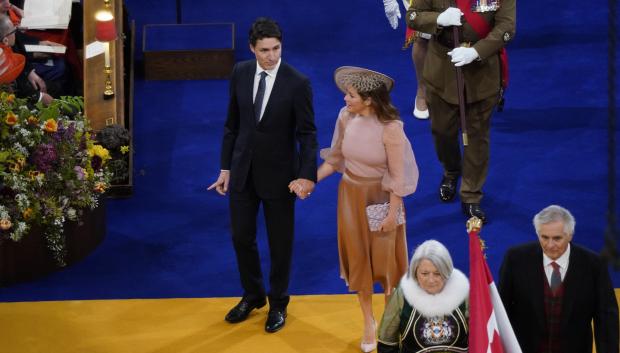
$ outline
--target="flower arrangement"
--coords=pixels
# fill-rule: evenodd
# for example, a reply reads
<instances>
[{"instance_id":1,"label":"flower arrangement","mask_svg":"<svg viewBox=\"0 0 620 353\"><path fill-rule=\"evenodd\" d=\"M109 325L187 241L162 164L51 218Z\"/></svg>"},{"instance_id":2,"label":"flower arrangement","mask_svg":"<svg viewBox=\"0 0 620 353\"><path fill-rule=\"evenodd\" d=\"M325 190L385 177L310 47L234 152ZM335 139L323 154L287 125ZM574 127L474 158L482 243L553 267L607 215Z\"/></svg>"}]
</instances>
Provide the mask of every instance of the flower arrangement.
<instances>
[{"instance_id":1,"label":"flower arrangement","mask_svg":"<svg viewBox=\"0 0 620 353\"><path fill-rule=\"evenodd\" d=\"M7 92L0 92L0 241L7 239L18 241L27 235L32 225L37 224L43 231L46 242L58 264L64 267L66 251L63 231L66 220L77 221L85 210L97 208L99 198L109 186L111 175L106 163L111 158L109 152L95 141L89 129L88 121L82 114L84 101L79 97L64 97L55 100L47 107L39 103L30 107L25 99L20 99Z\"/></svg>"}]
</instances>

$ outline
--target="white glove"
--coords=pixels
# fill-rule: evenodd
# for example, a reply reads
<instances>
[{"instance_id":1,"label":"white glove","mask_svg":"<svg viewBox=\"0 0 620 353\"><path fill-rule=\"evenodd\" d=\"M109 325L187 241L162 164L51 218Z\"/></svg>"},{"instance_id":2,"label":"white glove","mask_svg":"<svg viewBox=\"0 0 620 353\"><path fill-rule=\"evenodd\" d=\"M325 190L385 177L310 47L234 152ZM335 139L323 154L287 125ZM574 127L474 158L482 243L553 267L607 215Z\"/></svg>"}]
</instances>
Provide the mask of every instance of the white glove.
<instances>
[{"instance_id":1,"label":"white glove","mask_svg":"<svg viewBox=\"0 0 620 353\"><path fill-rule=\"evenodd\" d=\"M453 7L449 7L449 8L442 12L437 18L437 24L442 27L453 26L461 26L461 16L463 16L462 11L458 8Z\"/></svg>"},{"instance_id":2,"label":"white glove","mask_svg":"<svg viewBox=\"0 0 620 353\"><path fill-rule=\"evenodd\" d=\"M470 63L479 57L478 52L474 48L470 47L458 47L447 53L452 58L451 61L457 67L459 67Z\"/></svg>"},{"instance_id":3,"label":"white glove","mask_svg":"<svg viewBox=\"0 0 620 353\"><path fill-rule=\"evenodd\" d=\"M386 16L388 19L392 28L395 29L398 27L398 23L401 16L398 3L397 0L383 0L384 8Z\"/></svg>"}]
</instances>

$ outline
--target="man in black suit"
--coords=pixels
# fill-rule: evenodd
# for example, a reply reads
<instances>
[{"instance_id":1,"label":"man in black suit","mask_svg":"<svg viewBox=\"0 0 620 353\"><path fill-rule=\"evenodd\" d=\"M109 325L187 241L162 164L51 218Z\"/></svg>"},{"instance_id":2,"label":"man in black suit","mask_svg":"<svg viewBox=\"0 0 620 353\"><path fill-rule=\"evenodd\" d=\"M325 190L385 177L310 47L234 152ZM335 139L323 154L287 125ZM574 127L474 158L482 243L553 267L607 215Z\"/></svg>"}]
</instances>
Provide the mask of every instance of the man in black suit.
<instances>
[{"instance_id":1,"label":"man in black suit","mask_svg":"<svg viewBox=\"0 0 620 353\"><path fill-rule=\"evenodd\" d=\"M594 332L597 353L618 353L619 345L619 327L618 306L606 264L598 255L571 242L575 225L575 220L569 211L559 206L551 205L536 215L533 220L539 242L529 243L509 249L504 258L500 271L499 291L517 338L524 353L583 353L592 351L592 332Z\"/></svg>"},{"instance_id":2,"label":"man in black suit","mask_svg":"<svg viewBox=\"0 0 620 353\"><path fill-rule=\"evenodd\" d=\"M230 85L230 97L227 120L225 124L221 156L221 171L217 181L208 190L215 188L222 196L230 189L230 210L233 241L244 294L241 300L225 317L226 321L233 323L244 321L253 309L266 305L266 297L256 240L256 221L259 205L263 205L271 257L269 301L270 308L265 326L266 332L276 332L284 326L289 298L288 289L294 230L294 210L295 194L303 199L313 190L317 173L316 157L317 145L310 81L306 77L291 66L281 60L282 34L278 24L271 19L259 18L254 23L250 31L250 49L257 59L238 63L233 69Z\"/></svg>"}]
</instances>

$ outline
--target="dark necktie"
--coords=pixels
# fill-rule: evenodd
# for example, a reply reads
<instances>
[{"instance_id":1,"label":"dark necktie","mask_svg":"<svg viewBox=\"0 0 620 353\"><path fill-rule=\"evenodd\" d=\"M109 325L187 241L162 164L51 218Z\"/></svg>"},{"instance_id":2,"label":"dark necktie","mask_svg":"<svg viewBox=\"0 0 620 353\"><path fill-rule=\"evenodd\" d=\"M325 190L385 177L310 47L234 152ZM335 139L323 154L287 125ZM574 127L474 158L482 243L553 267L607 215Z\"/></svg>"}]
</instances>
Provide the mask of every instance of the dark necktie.
<instances>
[{"instance_id":1,"label":"dark necktie","mask_svg":"<svg viewBox=\"0 0 620 353\"><path fill-rule=\"evenodd\" d=\"M264 71L260 73L260 78L256 95L254 102L254 106L255 118L257 123L260 121L261 111L263 101L265 92L266 85L265 78L268 74Z\"/></svg>"},{"instance_id":2,"label":"dark necktie","mask_svg":"<svg viewBox=\"0 0 620 353\"><path fill-rule=\"evenodd\" d=\"M560 286L562 281L561 280L561 275L559 269L559 265L555 262L551 262L551 267L552 265L553 269L550 281L550 287L553 293L555 294L555 293Z\"/></svg>"}]
</instances>

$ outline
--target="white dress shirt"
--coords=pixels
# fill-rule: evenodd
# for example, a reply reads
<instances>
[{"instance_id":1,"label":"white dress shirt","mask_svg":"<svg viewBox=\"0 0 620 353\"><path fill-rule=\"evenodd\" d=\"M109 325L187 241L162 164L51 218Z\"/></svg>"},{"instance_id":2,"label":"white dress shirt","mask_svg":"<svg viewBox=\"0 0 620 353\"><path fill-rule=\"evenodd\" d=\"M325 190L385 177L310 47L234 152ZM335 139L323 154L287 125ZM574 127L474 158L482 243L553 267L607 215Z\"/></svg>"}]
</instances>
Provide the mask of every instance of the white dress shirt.
<instances>
[{"instance_id":1,"label":"white dress shirt","mask_svg":"<svg viewBox=\"0 0 620 353\"><path fill-rule=\"evenodd\" d=\"M260 79L260 74L264 71L268 74L265 78L265 91L261 109L260 116L259 120L261 120L266 106L268 102L276 77L279 67L281 63L281 59L279 59L278 62L274 68L270 70L265 70L257 63L257 67L254 79L253 88L253 101L255 100L258 87Z\"/></svg>"},{"instance_id":2,"label":"white dress shirt","mask_svg":"<svg viewBox=\"0 0 620 353\"><path fill-rule=\"evenodd\" d=\"M547 255L543 253L543 263L545 271L546 276L549 284L551 283L551 276L553 271L553 267L550 263L554 261L559 265L559 269L562 281L564 280L569 263L570 247L570 242L565 252L558 259L554 260L550 259Z\"/></svg>"}]
</instances>

